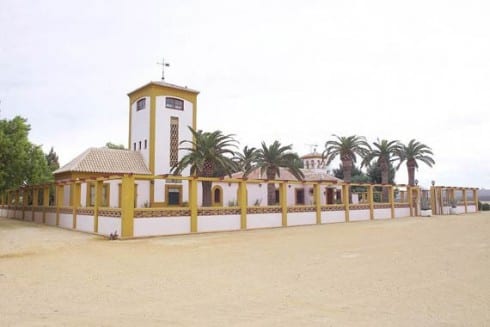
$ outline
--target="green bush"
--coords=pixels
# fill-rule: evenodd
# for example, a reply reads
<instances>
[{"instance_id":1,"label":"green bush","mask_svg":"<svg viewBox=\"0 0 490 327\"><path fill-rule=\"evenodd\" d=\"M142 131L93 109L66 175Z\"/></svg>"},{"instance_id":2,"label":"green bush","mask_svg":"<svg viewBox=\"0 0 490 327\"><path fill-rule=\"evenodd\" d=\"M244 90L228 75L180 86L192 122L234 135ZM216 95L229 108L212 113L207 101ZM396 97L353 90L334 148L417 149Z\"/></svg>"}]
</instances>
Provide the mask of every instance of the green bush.
<instances>
[{"instance_id":1,"label":"green bush","mask_svg":"<svg viewBox=\"0 0 490 327\"><path fill-rule=\"evenodd\" d=\"M490 204L486 203L482 203L480 200L478 203L478 209L481 211L490 211Z\"/></svg>"}]
</instances>

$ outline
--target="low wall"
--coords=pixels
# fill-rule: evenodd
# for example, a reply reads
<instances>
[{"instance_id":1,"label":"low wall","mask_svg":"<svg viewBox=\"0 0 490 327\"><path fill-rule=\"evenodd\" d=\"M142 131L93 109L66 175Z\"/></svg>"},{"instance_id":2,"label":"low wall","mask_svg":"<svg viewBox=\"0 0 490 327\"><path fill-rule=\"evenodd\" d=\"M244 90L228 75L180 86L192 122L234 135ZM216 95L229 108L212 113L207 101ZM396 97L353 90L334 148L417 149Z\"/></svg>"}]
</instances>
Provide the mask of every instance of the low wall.
<instances>
[{"instance_id":1,"label":"low wall","mask_svg":"<svg viewBox=\"0 0 490 327\"><path fill-rule=\"evenodd\" d=\"M190 217L178 216L180 217L161 217L139 218L135 218L134 223L134 237L152 236L163 235L187 234L191 232L190 221Z\"/></svg>"}]
</instances>

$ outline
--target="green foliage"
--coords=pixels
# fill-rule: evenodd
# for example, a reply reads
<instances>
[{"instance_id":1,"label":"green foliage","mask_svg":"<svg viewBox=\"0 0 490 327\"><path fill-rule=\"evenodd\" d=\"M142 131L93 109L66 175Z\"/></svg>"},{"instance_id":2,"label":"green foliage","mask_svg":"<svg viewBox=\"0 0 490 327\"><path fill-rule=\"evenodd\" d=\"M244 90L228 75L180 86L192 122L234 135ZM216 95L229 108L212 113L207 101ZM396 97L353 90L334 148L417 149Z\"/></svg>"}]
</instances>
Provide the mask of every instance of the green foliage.
<instances>
[{"instance_id":1,"label":"green foliage","mask_svg":"<svg viewBox=\"0 0 490 327\"><path fill-rule=\"evenodd\" d=\"M394 162L399 159L399 155L401 151L401 146L398 140L389 141L384 139L382 140L377 140L377 142L373 142L373 146L368 154L364 158L360 166L366 166L371 167L373 162L375 162L375 166L379 168L381 173L381 183L385 184L389 183L389 179L390 171L392 167Z\"/></svg>"},{"instance_id":2,"label":"green foliage","mask_svg":"<svg viewBox=\"0 0 490 327\"><path fill-rule=\"evenodd\" d=\"M414 139L409 141L408 145L401 144L400 148L399 157L400 161L397 167L398 170L402 163L406 161L407 168L409 181L408 182L409 185L415 185L415 171L418 167L418 163L419 161L424 163L430 167L432 167L435 163L434 159L432 158L433 154L431 148L426 145L419 142Z\"/></svg>"},{"instance_id":3,"label":"green foliage","mask_svg":"<svg viewBox=\"0 0 490 327\"><path fill-rule=\"evenodd\" d=\"M59 168L60 167L59 160L58 156L54 150L52 146L49 152L45 157L46 157L47 164L49 168L50 171L53 172Z\"/></svg>"},{"instance_id":4,"label":"green foliage","mask_svg":"<svg viewBox=\"0 0 490 327\"><path fill-rule=\"evenodd\" d=\"M252 165L256 158L257 154L257 149L254 147L248 148L250 147L246 146L243 149L242 153L237 153L236 157L235 159L238 165L239 170L243 171L247 171L251 169Z\"/></svg>"},{"instance_id":5,"label":"green foliage","mask_svg":"<svg viewBox=\"0 0 490 327\"><path fill-rule=\"evenodd\" d=\"M45 156L40 147L31 143L28 138L30 127L27 123L27 119L17 116L11 120L4 119L0 121L0 192L27 184L38 184L48 182L53 180L52 174Z\"/></svg>"},{"instance_id":6,"label":"green foliage","mask_svg":"<svg viewBox=\"0 0 490 327\"><path fill-rule=\"evenodd\" d=\"M109 142L108 141L105 145L105 147L106 147L110 149L126 149L126 147L124 145L120 144L116 144Z\"/></svg>"},{"instance_id":7,"label":"green foliage","mask_svg":"<svg viewBox=\"0 0 490 327\"><path fill-rule=\"evenodd\" d=\"M367 168L367 172L368 182L377 184L381 184L382 182L381 171L380 167L376 165L372 165ZM389 184L393 184L395 183L395 179L396 171L392 164L390 164L389 167L388 178L388 182Z\"/></svg>"},{"instance_id":8,"label":"green foliage","mask_svg":"<svg viewBox=\"0 0 490 327\"><path fill-rule=\"evenodd\" d=\"M484 203L480 201L478 203L478 210L481 211L490 211L490 204L488 203Z\"/></svg>"}]
</instances>

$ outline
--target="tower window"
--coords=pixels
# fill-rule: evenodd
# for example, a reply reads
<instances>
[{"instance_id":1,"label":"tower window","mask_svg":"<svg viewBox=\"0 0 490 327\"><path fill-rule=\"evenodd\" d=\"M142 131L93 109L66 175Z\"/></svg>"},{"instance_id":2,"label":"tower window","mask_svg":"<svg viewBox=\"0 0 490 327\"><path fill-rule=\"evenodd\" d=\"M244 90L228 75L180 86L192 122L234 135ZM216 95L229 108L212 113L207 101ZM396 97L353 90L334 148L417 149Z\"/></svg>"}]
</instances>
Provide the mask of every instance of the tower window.
<instances>
[{"instance_id":1,"label":"tower window","mask_svg":"<svg viewBox=\"0 0 490 327\"><path fill-rule=\"evenodd\" d=\"M147 141L145 138L144 143L144 149L147 149Z\"/></svg>"},{"instance_id":2,"label":"tower window","mask_svg":"<svg viewBox=\"0 0 490 327\"><path fill-rule=\"evenodd\" d=\"M133 145L133 150L136 151L136 142L134 142Z\"/></svg>"},{"instance_id":3,"label":"tower window","mask_svg":"<svg viewBox=\"0 0 490 327\"><path fill-rule=\"evenodd\" d=\"M183 110L184 108L184 101L179 99L168 97L166 99L166 108L168 108L178 110Z\"/></svg>"},{"instance_id":4,"label":"tower window","mask_svg":"<svg viewBox=\"0 0 490 327\"><path fill-rule=\"evenodd\" d=\"M141 150L141 141L139 141L139 150Z\"/></svg>"},{"instance_id":5,"label":"tower window","mask_svg":"<svg viewBox=\"0 0 490 327\"><path fill-rule=\"evenodd\" d=\"M145 109L146 105L146 98L143 98L137 101L137 109L135 110L139 111Z\"/></svg>"}]
</instances>

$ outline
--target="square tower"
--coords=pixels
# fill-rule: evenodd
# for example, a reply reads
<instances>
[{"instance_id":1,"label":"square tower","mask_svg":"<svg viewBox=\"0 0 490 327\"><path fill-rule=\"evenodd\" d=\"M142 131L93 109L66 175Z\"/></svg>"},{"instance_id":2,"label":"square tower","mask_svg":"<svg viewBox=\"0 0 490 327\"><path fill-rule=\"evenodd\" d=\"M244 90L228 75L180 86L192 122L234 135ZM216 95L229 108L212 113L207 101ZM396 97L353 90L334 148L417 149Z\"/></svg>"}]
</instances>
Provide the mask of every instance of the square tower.
<instances>
[{"instance_id":1,"label":"square tower","mask_svg":"<svg viewBox=\"0 0 490 327\"><path fill-rule=\"evenodd\" d=\"M189 126L196 130L196 112L198 91L161 81L149 83L127 94L130 100L129 113L129 139L128 150L139 151L142 155L150 171L155 175L168 174L172 166L178 162L183 154L178 150L181 140L192 140L192 135L188 128Z\"/></svg>"}]
</instances>

